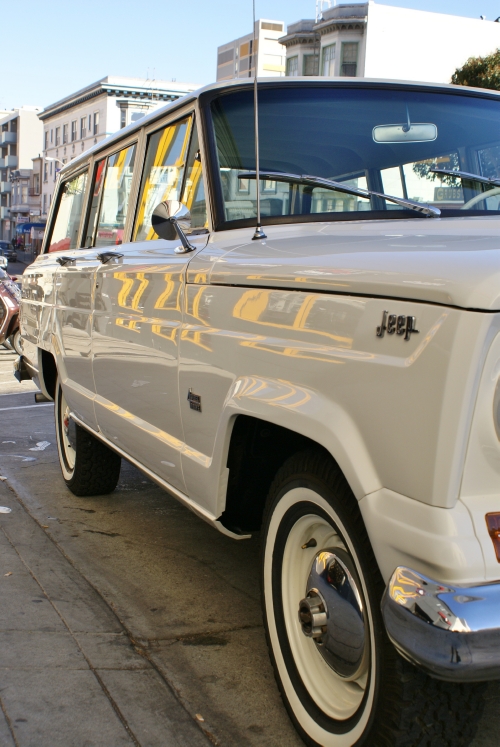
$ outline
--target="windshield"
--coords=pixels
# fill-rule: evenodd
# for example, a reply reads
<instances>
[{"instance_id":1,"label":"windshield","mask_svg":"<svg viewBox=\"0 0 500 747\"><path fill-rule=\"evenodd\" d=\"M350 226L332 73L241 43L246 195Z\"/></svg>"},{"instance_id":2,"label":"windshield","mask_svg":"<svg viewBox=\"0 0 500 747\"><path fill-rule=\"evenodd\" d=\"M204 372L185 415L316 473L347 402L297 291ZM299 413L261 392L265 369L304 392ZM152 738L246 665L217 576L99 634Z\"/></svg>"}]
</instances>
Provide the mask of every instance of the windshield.
<instances>
[{"instance_id":1,"label":"windshield","mask_svg":"<svg viewBox=\"0 0 500 747\"><path fill-rule=\"evenodd\" d=\"M500 214L500 188L462 178L433 172L433 168L477 174L490 178L500 178L500 101L468 95L384 89L319 87L288 87L259 89L260 167L263 171L316 176L344 183L350 186L424 203L440 208L442 215ZM214 99L211 106L217 149L223 217L228 222L253 220L256 216L256 180L239 177L246 170L255 170L253 111L253 91L245 88ZM301 218L328 219L411 217L411 211L380 196L362 197L338 192L319 186L281 181L278 173L275 179L261 179L260 184L262 218L265 223Z\"/></svg>"}]
</instances>

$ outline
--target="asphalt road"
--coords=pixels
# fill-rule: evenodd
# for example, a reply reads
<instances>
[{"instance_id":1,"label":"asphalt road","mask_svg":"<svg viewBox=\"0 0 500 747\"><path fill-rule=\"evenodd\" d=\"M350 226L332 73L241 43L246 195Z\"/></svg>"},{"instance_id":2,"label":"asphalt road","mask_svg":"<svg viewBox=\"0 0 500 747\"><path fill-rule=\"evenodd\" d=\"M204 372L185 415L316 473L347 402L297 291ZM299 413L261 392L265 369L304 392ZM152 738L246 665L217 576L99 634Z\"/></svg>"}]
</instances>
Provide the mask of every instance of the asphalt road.
<instances>
[{"instance_id":1,"label":"asphalt road","mask_svg":"<svg viewBox=\"0 0 500 747\"><path fill-rule=\"evenodd\" d=\"M16 275L20 275L23 273L26 266L24 263L18 262L8 262L6 270L10 276Z\"/></svg>"},{"instance_id":2,"label":"asphalt road","mask_svg":"<svg viewBox=\"0 0 500 747\"><path fill-rule=\"evenodd\" d=\"M11 513L0 515L0 744L4 747L113 747L117 745L195 747L213 744L237 746L301 747L302 743L291 725L276 689L264 639L259 596L259 539L236 542L217 533L124 461L118 487L110 497L76 498L64 487L57 460L52 404L34 405L32 382L16 383L11 374L14 355L0 347L0 476L0 506L11 507ZM473 747L497 747L500 728L500 685L489 685L486 711Z\"/></svg>"}]
</instances>

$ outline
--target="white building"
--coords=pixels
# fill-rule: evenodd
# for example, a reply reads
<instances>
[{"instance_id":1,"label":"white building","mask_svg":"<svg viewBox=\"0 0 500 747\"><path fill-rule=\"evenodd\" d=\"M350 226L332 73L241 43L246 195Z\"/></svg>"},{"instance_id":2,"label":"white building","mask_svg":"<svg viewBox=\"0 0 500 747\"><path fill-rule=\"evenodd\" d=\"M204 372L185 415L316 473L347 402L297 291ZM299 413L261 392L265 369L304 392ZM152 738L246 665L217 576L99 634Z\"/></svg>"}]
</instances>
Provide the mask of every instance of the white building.
<instances>
[{"instance_id":1,"label":"white building","mask_svg":"<svg viewBox=\"0 0 500 747\"><path fill-rule=\"evenodd\" d=\"M365 3L345 3L324 10L319 20L302 20L288 26L287 34L279 40L286 47L286 75L347 76L449 83L455 69L462 66L469 57L487 55L500 47L500 23L484 20L383 5L370 0Z\"/></svg>"},{"instance_id":2,"label":"white building","mask_svg":"<svg viewBox=\"0 0 500 747\"><path fill-rule=\"evenodd\" d=\"M37 202L33 185L30 192L30 183L32 183L33 159L41 150L43 126L38 117L41 107L25 107L6 112L0 112L0 237L4 240L10 240L14 235L18 224L30 222L30 213L36 214Z\"/></svg>"},{"instance_id":3,"label":"white building","mask_svg":"<svg viewBox=\"0 0 500 747\"><path fill-rule=\"evenodd\" d=\"M219 47L217 51L217 81L227 80L238 78L252 77L255 73L255 60L257 60L257 77L280 77L285 75L285 62L286 50L278 40L283 35L284 27L284 21L261 19L255 22L255 48L253 32L248 34Z\"/></svg>"},{"instance_id":4,"label":"white building","mask_svg":"<svg viewBox=\"0 0 500 747\"><path fill-rule=\"evenodd\" d=\"M143 116L151 110L163 105L197 89L199 85L145 79L108 76L46 107L39 115L43 131L37 151L43 150L44 157L41 202L42 216L46 219L54 189L54 185L58 172L63 164L104 138Z\"/></svg>"}]
</instances>

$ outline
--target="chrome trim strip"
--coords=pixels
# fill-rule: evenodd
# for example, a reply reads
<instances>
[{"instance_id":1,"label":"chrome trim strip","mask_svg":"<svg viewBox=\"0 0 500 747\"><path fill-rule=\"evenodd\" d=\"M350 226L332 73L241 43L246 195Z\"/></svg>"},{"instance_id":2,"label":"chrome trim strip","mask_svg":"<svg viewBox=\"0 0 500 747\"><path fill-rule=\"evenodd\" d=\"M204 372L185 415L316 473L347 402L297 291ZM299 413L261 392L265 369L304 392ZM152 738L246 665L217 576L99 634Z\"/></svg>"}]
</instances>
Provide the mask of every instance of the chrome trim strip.
<instances>
[{"instance_id":1,"label":"chrome trim strip","mask_svg":"<svg viewBox=\"0 0 500 747\"><path fill-rule=\"evenodd\" d=\"M401 655L435 678L457 682L493 680L500 678L500 581L473 586L440 583L404 566L399 566L394 572L385 591L381 604L383 617L389 637Z\"/></svg>"},{"instance_id":2,"label":"chrome trim strip","mask_svg":"<svg viewBox=\"0 0 500 747\"><path fill-rule=\"evenodd\" d=\"M222 533L234 539L240 540L245 539L249 539L253 535L240 535L230 531L218 520L211 514L197 504L185 494L165 481L106 438L102 433L93 429L81 420L72 412L70 412L70 418L76 423L104 443L111 449L131 463L152 480L176 498L188 508L205 521Z\"/></svg>"}]
</instances>

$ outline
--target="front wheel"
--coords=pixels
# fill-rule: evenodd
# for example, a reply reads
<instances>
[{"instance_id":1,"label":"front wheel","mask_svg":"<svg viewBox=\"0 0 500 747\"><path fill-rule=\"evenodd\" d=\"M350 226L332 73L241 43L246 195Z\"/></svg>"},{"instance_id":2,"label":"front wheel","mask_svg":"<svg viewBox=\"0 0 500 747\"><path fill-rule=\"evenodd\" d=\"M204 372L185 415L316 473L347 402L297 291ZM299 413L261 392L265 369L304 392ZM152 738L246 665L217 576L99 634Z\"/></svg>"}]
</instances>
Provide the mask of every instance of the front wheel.
<instances>
[{"instance_id":1,"label":"front wheel","mask_svg":"<svg viewBox=\"0 0 500 747\"><path fill-rule=\"evenodd\" d=\"M65 398L59 379L56 384L55 412L56 439L60 464L64 479L67 486L75 495L80 496L102 495L110 493L114 490L118 482L122 458L87 431L73 421L70 417L70 409Z\"/></svg>"},{"instance_id":2,"label":"front wheel","mask_svg":"<svg viewBox=\"0 0 500 747\"><path fill-rule=\"evenodd\" d=\"M278 472L269 494L263 529L262 578L264 616L269 647L277 681L287 710L307 745L326 747L417 747L437 744L456 747L469 744L482 711L482 686L449 684L430 679L400 657L386 636L380 610L380 602L384 587L355 498L339 469L327 455L312 450L293 456Z\"/></svg>"}]
</instances>

